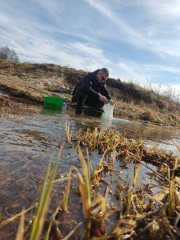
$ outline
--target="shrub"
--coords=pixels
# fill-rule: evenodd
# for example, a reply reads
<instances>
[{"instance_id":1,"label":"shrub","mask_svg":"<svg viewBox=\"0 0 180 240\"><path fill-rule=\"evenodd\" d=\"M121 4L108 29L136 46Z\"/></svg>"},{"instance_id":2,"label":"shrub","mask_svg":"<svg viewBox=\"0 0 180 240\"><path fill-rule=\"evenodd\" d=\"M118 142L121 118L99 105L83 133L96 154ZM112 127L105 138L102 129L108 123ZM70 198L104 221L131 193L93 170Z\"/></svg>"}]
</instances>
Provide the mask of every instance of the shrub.
<instances>
[{"instance_id":1,"label":"shrub","mask_svg":"<svg viewBox=\"0 0 180 240\"><path fill-rule=\"evenodd\" d=\"M13 49L11 51L7 46L5 47L1 47L0 50L0 59L4 60L8 60L16 62L19 62L19 59L16 53Z\"/></svg>"}]
</instances>

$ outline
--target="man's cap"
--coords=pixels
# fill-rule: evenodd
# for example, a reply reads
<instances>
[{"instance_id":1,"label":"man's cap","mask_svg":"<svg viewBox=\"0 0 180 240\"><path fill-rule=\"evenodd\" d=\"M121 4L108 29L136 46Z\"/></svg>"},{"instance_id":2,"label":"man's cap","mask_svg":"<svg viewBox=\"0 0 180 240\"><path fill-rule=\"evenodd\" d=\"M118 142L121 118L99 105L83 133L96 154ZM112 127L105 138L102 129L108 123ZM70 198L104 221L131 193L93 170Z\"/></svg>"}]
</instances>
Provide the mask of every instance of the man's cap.
<instances>
[{"instance_id":1,"label":"man's cap","mask_svg":"<svg viewBox=\"0 0 180 240\"><path fill-rule=\"evenodd\" d=\"M106 68L102 68L101 71L103 71L107 76L108 78L109 76L109 70Z\"/></svg>"}]
</instances>

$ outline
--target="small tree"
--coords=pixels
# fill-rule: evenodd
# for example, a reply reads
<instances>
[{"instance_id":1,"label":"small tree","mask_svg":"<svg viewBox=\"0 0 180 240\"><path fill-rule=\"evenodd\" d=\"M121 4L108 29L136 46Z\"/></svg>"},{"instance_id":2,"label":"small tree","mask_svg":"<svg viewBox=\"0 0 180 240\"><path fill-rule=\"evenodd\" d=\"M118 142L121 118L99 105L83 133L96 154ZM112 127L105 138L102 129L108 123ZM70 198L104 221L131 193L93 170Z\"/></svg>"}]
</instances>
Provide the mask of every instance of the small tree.
<instances>
[{"instance_id":1,"label":"small tree","mask_svg":"<svg viewBox=\"0 0 180 240\"><path fill-rule=\"evenodd\" d=\"M16 62L19 62L19 59L16 53L13 49L11 51L7 46L5 47L1 47L0 50L0 59L4 60L8 60Z\"/></svg>"}]
</instances>

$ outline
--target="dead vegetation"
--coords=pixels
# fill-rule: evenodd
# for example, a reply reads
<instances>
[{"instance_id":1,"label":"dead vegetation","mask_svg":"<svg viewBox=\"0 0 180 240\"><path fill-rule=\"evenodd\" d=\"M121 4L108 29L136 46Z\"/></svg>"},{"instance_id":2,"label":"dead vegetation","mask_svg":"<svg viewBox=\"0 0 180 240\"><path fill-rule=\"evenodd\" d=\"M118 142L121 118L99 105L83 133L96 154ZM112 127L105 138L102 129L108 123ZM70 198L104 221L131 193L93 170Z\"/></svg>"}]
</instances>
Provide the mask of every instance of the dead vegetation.
<instances>
[{"instance_id":1,"label":"dead vegetation","mask_svg":"<svg viewBox=\"0 0 180 240\"><path fill-rule=\"evenodd\" d=\"M180 160L178 156L161 151L154 148L147 149L144 145L143 141L128 139L117 131L98 129L84 131L80 131L76 140L72 141L72 134L69 124L66 128L66 144L69 145L75 144L81 168L71 166L68 172L59 178L55 176L58 160L56 160L51 173L49 164L47 172L44 181L41 193L40 203L8 219L1 218L0 228L2 230L10 224L17 223L18 216L22 216L17 233L17 239L37 239L44 236L47 239L57 239L55 240L68 239L101 240L108 239L110 240L123 239L131 240L144 239L152 240L157 239L170 239L177 240L180 236L180 230L179 226L180 218L179 172L180 166ZM61 185L64 179L69 180L59 190L63 189L59 196L61 199L53 213L47 215L49 204L49 197L53 198L59 188L52 188L53 184ZM146 182L139 178L144 165L149 169L149 176ZM133 171L130 178L123 174L126 168L133 166ZM99 161L93 162L93 156L97 151L99 154ZM38 207L35 219L33 209ZM59 151L59 157L62 151L62 146ZM24 221L26 214L28 220Z\"/></svg>"},{"instance_id":2,"label":"dead vegetation","mask_svg":"<svg viewBox=\"0 0 180 240\"><path fill-rule=\"evenodd\" d=\"M4 61L0 60L0 91L11 96L38 103L42 103L44 95L58 95L65 98L71 107L71 94L75 85L86 73L86 72L67 67L63 67L55 64L43 64L21 63ZM170 125L175 126L180 126L180 105L168 97L162 96L153 92L152 90L147 90L132 83L127 83L123 82L119 79L117 80L110 78L107 82L108 89L110 90L112 97L118 102L114 112L114 117L138 121L152 122L158 124Z\"/></svg>"}]
</instances>

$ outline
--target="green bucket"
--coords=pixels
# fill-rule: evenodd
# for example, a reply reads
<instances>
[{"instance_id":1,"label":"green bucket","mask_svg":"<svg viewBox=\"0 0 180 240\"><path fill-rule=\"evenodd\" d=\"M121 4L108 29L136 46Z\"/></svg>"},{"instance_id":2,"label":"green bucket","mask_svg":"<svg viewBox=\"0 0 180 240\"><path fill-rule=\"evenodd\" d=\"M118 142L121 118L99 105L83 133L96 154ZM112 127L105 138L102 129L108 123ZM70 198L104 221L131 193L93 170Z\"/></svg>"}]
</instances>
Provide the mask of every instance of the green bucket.
<instances>
[{"instance_id":1,"label":"green bucket","mask_svg":"<svg viewBox=\"0 0 180 240\"><path fill-rule=\"evenodd\" d=\"M60 97L56 96L43 96L44 108L47 109L51 109L60 110L61 112L62 108L64 102L64 99Z\"/></svg>"}]
</instances>

